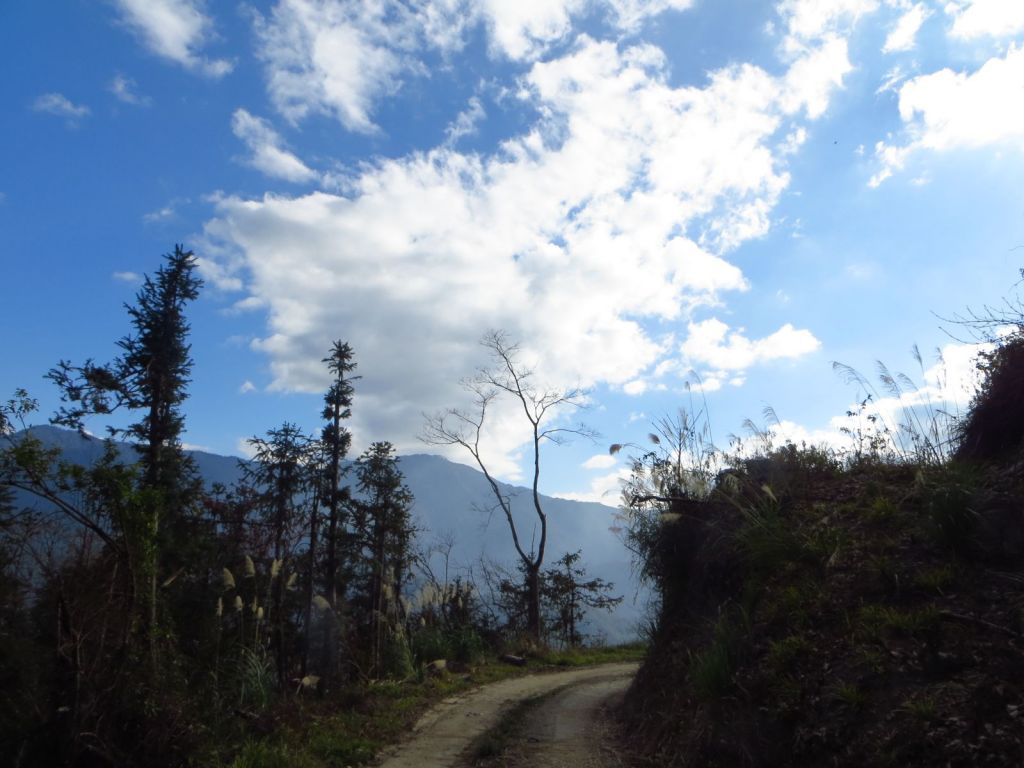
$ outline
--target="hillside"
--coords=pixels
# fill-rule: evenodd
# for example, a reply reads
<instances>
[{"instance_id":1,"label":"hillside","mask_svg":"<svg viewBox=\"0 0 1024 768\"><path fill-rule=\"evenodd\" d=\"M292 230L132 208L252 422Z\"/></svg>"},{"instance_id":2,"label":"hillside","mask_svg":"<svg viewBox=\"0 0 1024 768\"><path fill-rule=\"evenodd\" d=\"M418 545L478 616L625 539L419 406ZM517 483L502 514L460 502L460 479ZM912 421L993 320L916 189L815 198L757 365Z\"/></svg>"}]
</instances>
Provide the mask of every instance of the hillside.
<instances>
[{"instance_id":1,"label":"hillside","mask_svg":"<svg viewBox=\"0 0 1024 768\"><path fill-rule=\"evenodd\" d=\"M421 546L430 546L437 538L452 535L451 563L456 568L472 567L483 557L505 564L513 563L514 554L504 517L487 513L494 506L491 489L480 471L433 455L415 454L401 457L398 464L414 497L413 515ZM611 528L616 510L606 505L541 496L549 521L548 563L564 553L582 549L589 573L616 584L616 592L627 597L613 614L590 612L591 632L597 633L616 643L634 639L642 605L640 600L634 601L637 588L632 576L629 555ZM102 455L103 441L53 426L36 426L29 431L47 447L60 448L67 460L88 467ZM216 483L229 487L241 477L240 459L199 451L189 451L208 490ZM511 497L513 510L529 541L534 517L529 489L501 484L502 491ZM22 492L15 497L19 505L36 506L37 500ZM122 454L130 457L132 449L124 444Z\"/></svg>"},{"instance_id":2,"label":"hillside","mask_svg":"<svg viewBox=\"0 0 1024 768\"><path fill-rule=\"evenodd\" d=\"M821 453L782 450L741 469L703 501L674 499L671 520L662 523L651 545L651 566L662 588L663 604L652 649L621 711L627 743L644 764L675 766L1020 766L1024 761L1024 482L1017 459L1003 463L953 462L937 466L873 463L850 467L824 461Z\"/></svg>"}]
</instances>

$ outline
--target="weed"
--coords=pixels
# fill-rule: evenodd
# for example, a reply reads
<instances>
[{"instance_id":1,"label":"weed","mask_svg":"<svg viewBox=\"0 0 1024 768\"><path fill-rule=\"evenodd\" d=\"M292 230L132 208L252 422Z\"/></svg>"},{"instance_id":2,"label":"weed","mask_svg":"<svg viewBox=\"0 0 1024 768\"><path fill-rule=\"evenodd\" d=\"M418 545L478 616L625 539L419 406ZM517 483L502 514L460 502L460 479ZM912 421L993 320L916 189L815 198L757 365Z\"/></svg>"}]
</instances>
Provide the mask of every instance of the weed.
<instances>
[{"instance_id":1,"label":"weed","mask_svg":"<svg viewBox=\"0 0 1024 768\"><path fill-rule=\"evenodd\" d=\"M736 534L737 542L751 566L756 570L772 572L786 564L806 560L809 555L804 539L780 517L780 503L770 487L764 485L761 495L752 503L744 503L741 499L734 502L744 517L744 524Z\"/></svg>"},{"instance_id":2,"label":"weed","mask_svg":"<svg viewBox=\"0 0 1024 768\"><path fill-rule=\"evenodd\" d=\"M903 703L901 709L919 720L926 722L933 721L937 715L937 707L936 700L930 696L921 696L921 697L909 699Z\"/></svg>"},{"instance_id":3,"label":"weed","mask_svg":"<svg viewBox=\"0 0 1024 768\"><path fill-rule=\"evenodd\" d=\"M311 753L331 766L348 766L367 763L373 758L380 745L373 741L348 733L341 729L321 728L314 729L308 736L308 748Z\"/></svg>"},{"instance_id":4,"label":"weed","mask_svg":"<svg viewBox=\"0 0 1024 768\"><path fill-rule=\"evenodd\" d=\"M867 510L867 519L873 522L881 523L890 521L898 512L898 508L896 504L889 499L884 497L877 497L872 501Z\"/></svg>"},{"instance_id":5,"label":"weed","mask_svg":"<svg viewBox=\"0 0 1024 768\"><path fill-rule=\"evenodd\" d=\"M861 609L859 617L859 628L864 635L871 639L880 639L885 632L890 632L908 635L919 635L933 630L938 624L940 616L939 611L931 605L922 608L904 611L887 606L869 605Z\"/></svg>"},{"instance_id":6,"label":"weed","mask_svg":"<svg viewBox=\"0 0 1024 768\"><path fill-rule=\"evenodd\" d=\"M745 652L750 629L749 615L741 610L723 611L714 627L712 640L706 649L697 653L691 653L689 669L691 683L695 694L699 699L707 701L719 699L731 689L733 681L733 673Z\"/></svg>"},{"instance_id":7,"label":"weed","mask_svg":"<svg viewBox=\"0 0 1024 768\"><path fill-rule=\"evenodd\" d=\"M792 669L800 658L810 653L812 648L806 638L801 635L791 635L779 641L771 641L767 658L768 665L777 671L788 671Z\"/></svg>"},{"instance_id":8,"label":"weed","mask_svg":"<svg viewBox=\"0 0 1024 768\"><path fill-rule=\"evenodd\" d=\"M896 596L900 593L901 587L900 573L897 565L893 558L887 555L878 555L871 558L869 562L869 568L880 588L887 594L891 596Z\"/></svg>"},{"instance_id":9,"label":"weed","mask_svg":"<svg viewBox=\"0 0 1024 768\"><path fill-rule=\"evenodd\" d=\"M244 745L239 753L229 765L229 768L314 768L318 765L301 752L291 749L287 744L256 741L249 741Z\"/></svg>"},{"instance_id":10,"label":"weed","mask_svg":"<svg viewBox=\"0 0 1024 768\"><path fill-rule=\"evenodd\" d=\"M274 693L275 685L275 674L272 661L262 645L252 649L244 647L240 648L236 664L239 695L239 705L258 711L264 709L269 705Z\"/></svg>"},{"instance_id":11,"label":"weed","mask_svg":"<svg viewBox=\"0 0 1024 768\"><path fill-rule=\"evenodd\" d=\"M866 693L856 685L851 683L845 683L838 686L835 690L834 695L837 700L856 710L863 708L867 702L868 698Z\"/></svg>"},{"instance_id":12,"label":"weed","mask_svg":"<svg viewBox=\"0 0 1024 768\"><path fill-rule=\"evenodd\" d=\"M887 657L876 648L868 646L860 646L856 652L855 657L859 665L865 668L872 673L878 675L884 674L887 668Z\"/></svg>"},{"instance_id":13,"label":"weed","mask_svg":"<svg viewBox=\"0 0 1024 768\"><path fill-rule=\"evenodd\" d=\"M954 569L951 565L943 565L937 567L926 569L916 574L913 578L913 582L916 587L941 594L954 583L956 576Z\"/></svg>"},{"instance_id":14,"label":"weed","mask_svg":"<svg viewBox=\"0 0 1024 768\"><path fill-rule=\"evenodd\" d=\"M959 415L946 410L946 403L933 400L930 387L919 388L905 373L892 373L882 361L876 361L877 375L884 398L868 379L850 366L833 361L833 368L847 383L857 385L864 397L857 407L846 412L851 424L840 429L855 442L849 462L856 466L890 460L922 466L941 466L951 458ZM941 351L936 350L938 364L934 370L939 371L939 391L945 390L945 366ZM877 404L883 401L892 405L897 421L891 424ZM925 379L925 366L920 352L916 345L911 350L918 365L921 377Z\"/></svg>"},{"instance_id":15,"label":"weed","mask_svg":"<svg viewBox=\"0 0 1024 768\"><path fill-rule=\"evenodd\" d=\"M979 520L978 514L972 507L972 499L978 486L978 479L974 469L961 464L952 463L940 469L917 474L917 486L922 495L929 530L938 545L958 555L968 555L973 551Z\"/></svg>"}]
</instances>

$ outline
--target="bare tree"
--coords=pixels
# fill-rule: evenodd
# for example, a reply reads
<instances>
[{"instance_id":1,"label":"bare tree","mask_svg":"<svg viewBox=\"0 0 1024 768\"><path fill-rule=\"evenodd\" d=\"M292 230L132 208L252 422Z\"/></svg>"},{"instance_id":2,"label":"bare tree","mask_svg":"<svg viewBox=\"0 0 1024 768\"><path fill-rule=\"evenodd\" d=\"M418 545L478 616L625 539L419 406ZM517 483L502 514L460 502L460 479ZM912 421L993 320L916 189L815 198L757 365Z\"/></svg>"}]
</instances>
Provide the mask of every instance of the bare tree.
<instances>
[{"instance_id":1,"label":"bare tree","mask_svg":"<svg viewBox=\"0 0 1024 768\"><path fill-rule=\"evenodd\" d=\"M565 408L578 409L584 406L585 393L581 388L559 389L538 388L534 384L534 372L521 363L519 345L508 340L504 331L490 331L480 342L491 354L492 364L463 382L463 387L473 395L473 406L469 409L449 409L427 418L422 440L433 445L460 445L469 452L489 483L499 509L503 512L509 526L515 550L523 565L528 605L527 630L535 642L541 639L540 584L541 567L544 561L548 521L541 502L539 487L541 464L541 444L547 441L560 445L570 434L593 438L595 434L584 425L558 426L550 424L554 417ZM533 461L532 496L534 510L540 531L536 550L525 547L512 511L511 500L489 471L482 457L481 439L488 410L499 397L511 397L520 407L530 427Z\"/></svg>"}]
</instances>

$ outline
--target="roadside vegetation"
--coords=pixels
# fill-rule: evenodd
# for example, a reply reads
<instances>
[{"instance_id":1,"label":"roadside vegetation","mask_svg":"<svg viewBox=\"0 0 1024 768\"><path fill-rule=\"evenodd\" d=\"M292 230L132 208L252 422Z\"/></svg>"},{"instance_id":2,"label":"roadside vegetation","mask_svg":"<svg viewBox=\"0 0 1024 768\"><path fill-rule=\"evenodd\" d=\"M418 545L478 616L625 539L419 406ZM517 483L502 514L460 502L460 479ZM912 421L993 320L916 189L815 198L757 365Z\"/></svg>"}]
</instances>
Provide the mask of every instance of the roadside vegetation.
<instances>
[{"instance_id":1,"label":"roadside vegetation","mask_svg":"<svg viewBox=\"0 0 1024 768\"><path fill-rule=\"evenodd\" d=\"M665 766L1019 766L1024 760L1024 400L1024 315L973 326L991 330L992 349L980 358L981 384L966 414L959 414L879 364L877 389L866 376L839 364L836 370L862 394L848 415L849 449L774 443L772 429L752 427L753 440L734 442L731 453L710 445L703 407L691 408L657 425L650 450L634 458L632 480L622 497L625 534L642 574L655 587L660 600L649 654L620 712L623 734L639 764ZM872 405L883 397L898 398L904 407L894 423Z\"/></svg>"},{"instance_id":2,"label":"roadside vegetation","mask_svg":"<svg viewBox=\"0 0 1024 768\"><path fill-rule=\"evenodd\" d=\"M424 546L429 533L416 530L410 515L413 502L390 442L374 442L352 460L349 420L359 379L354 349L341 339L331 344L322 361L330 383L323 397L322 426L313 434L287 422L247 441L255 457L241 464L242 480L233 487L206 487L181 441L192 365L187 311L202 289L194 255L177 246L127 307L131 330L115 344L120 353L109 363L60 361L46 375L62 399L50 423L71 430L58 439L83 440L87 432L106 432L100 460L80 467L29 428L39 416L36 400L24 389L0 405L0 766L291 766L364 765L385 744L395 741L429 704L462 689L514 674L637 656L639 648L586 650L586 614L618 605L613 585L588 575L580 551L546 556L515 541L518 569L482 562L474 572L449 561L451 546ZM485 404L505 395L530 404L536 488L541 443L558 435L541 421L575 396L535 393L515 356L516 346L496 332L483 340L506 371L480 380ZM537 519L547 519L535 492Z\"/></svg>"}]
</instances>

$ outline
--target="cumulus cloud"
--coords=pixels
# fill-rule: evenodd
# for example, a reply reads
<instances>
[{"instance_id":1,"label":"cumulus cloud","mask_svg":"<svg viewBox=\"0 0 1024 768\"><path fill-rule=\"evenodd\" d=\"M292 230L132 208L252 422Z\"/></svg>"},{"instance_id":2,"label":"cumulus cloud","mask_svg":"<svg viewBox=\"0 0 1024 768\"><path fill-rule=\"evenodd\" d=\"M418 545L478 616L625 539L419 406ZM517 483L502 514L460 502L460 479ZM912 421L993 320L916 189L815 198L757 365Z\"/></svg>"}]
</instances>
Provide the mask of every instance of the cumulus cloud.
<instances>
[{"instance_id":1,"label":"cumulus cloud","mask_svg":"<svg viewBox=\"0 0 1024 768\"><path fill-rule=\"evenodd\" d=\"M130 271L116 271L111 275L114 279L122 282L133 283L141 282L142 276L137 273Z\"/></svg>"},{"instance_id":2,"label":"cumulus cloud","mask_svg":"<svg viewBox=\"0 0 1024 768\"><path fill-rule=\"evenodd\" d=\"M783 0L776 5L777 13L782 18L786 35L783 41L783 49L790 54L798 54L820 43L848 33L849 27L863 17L877 10L879 6L878 0Z\"/></svg>"},{"instance_id":3,"label":"cumulus cloud","mask_svg":"<svg viewBox=\"0 0 1024 768\"><path fill-rule=\"evenodd\" d=\"M727 259L730 249L769 230L772 210L788 183L786 138L812 110L792 106L787 75L774 76L752 65L731 65L710 73L703 86L671 86L663 53L649 44L626 47L581 37L567 54L533 64L518 82L517 95L538 119L490 154L460 152L449 145L396 158L379 158L353 172L342 195L321 191L294 197L269 194L251 201L225 195L215 200L217 216L206 225L206 276L229 288L245 287L248 300L268 311L268 331L253 346L270 357L273 390L322 391L329 379L320 361L341 328L354 348L363 377L353 418L354 432L393 441L401 450L415 449L423 413L453 405L452 385L485 361L477 341L486 329L502 329L523 342L524 355L549 382L640 390L647 375L674 376L680 345L665 331L689 323L695 311L720 304L723 295L748 288L743 272ZM812 352L818 343L809 332L787 326L757 341L727 329L716 346L692 347L698 361L728 372L719 383L742 381L744 367ZM516 412L497 410L486 439L502 472L515 472L515 452L524 437Z\"/></svg>"},{"instance_id":4,"label":"cumulus cloud","mask_svg":"<svg viewBox=\"0 0 1024 768\"><path fill-rule=\"evenodd\" d=\"M957 0L946 4L946 12L953 16L954 21L950 33L953 38L972 39L983 37L1006 37L1024 31L1024 4L1011 0Z\"/></svg>"},{"instance_id":5,"label":"cumulus cloud","mask_svg":"<svg viewBox=\"0 0 1024 768\"><path fill-rule=\"evenodd\" d=\"M694 0L521 0L421 0L411 3L390 0L368 3L351 0L279 0L267 15L254 14L259 56L264 60L269 93L276 109L294 124L315 113L330 116L352 131L371 134L379 130L372 115L381 100L398 92L406 78L430 75L421 60L423 52L436 51L445 56L464 47L470 31L483 27L493 56L528 63L541 59L558 42L569 42L575 35L574 20L595 10L602 14L605 22L620 33L636 30L645 20L670 10L685 10ZM479 101L452 126L456 139L479 118Z\"/></svg>"},{"instance_id":6,"label":"cumulus cloud","mask_svg":"<svg viewBox=\"0 0 1024 768\"><path fill-rule=\"evenodd\" d=\"M693 0L523 0L519 2L508 2L504 0L484 0L478 3L468 3L465 10L475 13L476 19L486 25L492 51L496 54L515 60L536 61L556 43L570 39L574 31L574 21L584 14L596 10L603 13L604 20L617 30L625 32L634 31L648 19L670 10L681 11L693 6Z\"/></svg>"},{"instance_id":7,"label":"cumulus cloud","mask_svg":"<svg viewBox=\"0 0 1024 768\"><path fill-rule=\"evenodd\" d=\"M916 37L925 20L931 15L931 11L920 1L912 6L902 14L888 34L883 46L883 52L892 53L912 50L916 43Z\"/></svg>"},{"instance_id":8,"label":"cumulus cloud","mask_svg":"<svg viewBox=\"0 0 1024 768\"><path fill-rule=\"evenodd\" d=\"M756 364L782 359L794 359L811 353L820 348L820 343L809 330L797 330L789 323L773 333L760 339L752 340L743 335L742 330L732 330L723 321L713 318L700 322L690 324L688 336L680 347L680 351L687 360L715 371L742 371Z\"/></svg>"},{"instance_id":9,"label":"cumulus cloud","mask_svg":"<svg viewBox=\"0 0 1024 768\"><path fill-rule=\"evenodd\" d=\"M312 114L322 114L335 118L350 130L369 134L377 130L371 114L379 97L397 91L401 74L420 67L407 53L418 46L416 18L405 5L393 2L359 3L342 0L280 0L267 17L255 15L258 51L265 64L270 97L278 111L294 124Z\"/></svg>"},{"instance_id":10,"label":"cumulus cloud","mask_svg":"<svg viewBox=\"0 0 1024 768\"><path fill-rule=\"evenodd\" d=\"M213 21L204 11L204 3L200 0L115 0L123 23L135 33L149 50L161 57L177 63L190 70L215 78L223 77L233 69L233 64L225 59L213 59L203 56L200 52L213 36Z\"/></svg>"},{"instance_id":11,"label":"cumulus cloud","mask_svg":"<svg viewBox=\"0 0 1024 768\"><path fill-rule=\"evenodd\" d=\"M307 182L317 178L317 173L308 167L296 156L285 148L281 138L266 120L254 116L244 109L237 109L232 116L232 129L235 136L245 143L251 155L244 162L268 176L292 182Z\"/></svg>"},{"instance_id":12,"label":"cumulus cloud","mask_svg":"<svg viewBox=\"0 0 1024 768\"><path fill-rule=\"evenodd\" d=\"M902 138L877 142L876 153L880 168L869 182L875 187L904 167L910 155L921 150L940 151L962 148L973 148L1002 143L1024 148L1024 102L1018 97L1024 87L1024 49L1011 45L1005 56L992 58L973 73L955 72L948 68L908 80L899 89L899 113L904 126Z\"/></svg>"},{"instance_id":13,"label":"cumulus cloud","mask_svg":"<svg viewBox=\"0 0 1024 768\"><path fill-rule=\"evenodd\" d=\"M33 103L33 110L44 113L66 118L71 122L89 115L91 111L88 106L73 103L66 97L59 93L52 92L40 95Z\"/></svg>"}]
</instances>

